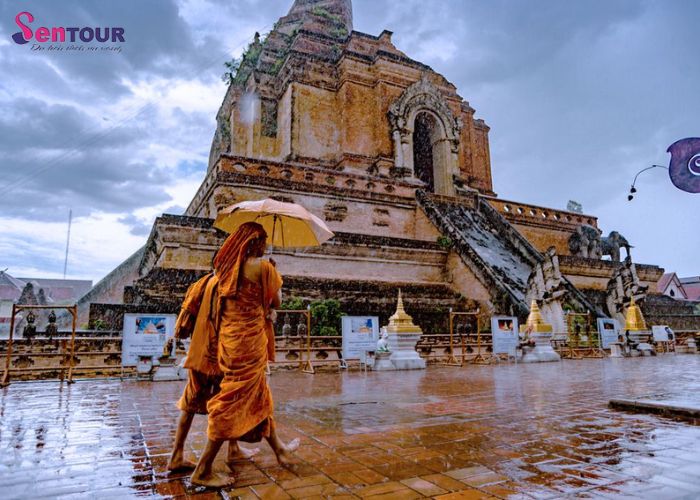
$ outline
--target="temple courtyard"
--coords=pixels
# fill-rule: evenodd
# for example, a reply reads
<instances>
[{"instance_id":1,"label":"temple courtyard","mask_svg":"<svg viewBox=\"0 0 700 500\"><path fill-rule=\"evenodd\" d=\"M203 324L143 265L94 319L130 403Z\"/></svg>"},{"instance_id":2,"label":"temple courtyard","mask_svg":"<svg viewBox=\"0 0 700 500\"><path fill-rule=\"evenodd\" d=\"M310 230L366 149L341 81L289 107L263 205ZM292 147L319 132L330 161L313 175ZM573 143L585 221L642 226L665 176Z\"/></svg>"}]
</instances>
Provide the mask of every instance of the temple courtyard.
<instances>
[{"instance_id":1,"label":"temple courtyard","mask_svg":"<svg viewBox=\"0 0 700 500\"><path fill-rule=\"evenodd\" d=\"M324 373L275 372L271 376L278 425L284 439L300 438L302 443L294 469L279 468L267 444L253 459L237 463L235 486L223 492L192 487L186 474L172 475L165 470L178 414L174 404L185 382L140 382L129 380L83 380L69 386L57 381L14 383L0 392L0 498L127 498L131 497L208 498L422 498L700 498L700 428L691 421L608 408L610 398L698 399L700 356L665 354L654 358L569 360L557 363L452 367L430 367L424 371ZM188 440L188 458L196 459L206 440L206 418L197 416ZM226 470L223 461L217 461L217 469Z\"/></svg>"}]
</instances>

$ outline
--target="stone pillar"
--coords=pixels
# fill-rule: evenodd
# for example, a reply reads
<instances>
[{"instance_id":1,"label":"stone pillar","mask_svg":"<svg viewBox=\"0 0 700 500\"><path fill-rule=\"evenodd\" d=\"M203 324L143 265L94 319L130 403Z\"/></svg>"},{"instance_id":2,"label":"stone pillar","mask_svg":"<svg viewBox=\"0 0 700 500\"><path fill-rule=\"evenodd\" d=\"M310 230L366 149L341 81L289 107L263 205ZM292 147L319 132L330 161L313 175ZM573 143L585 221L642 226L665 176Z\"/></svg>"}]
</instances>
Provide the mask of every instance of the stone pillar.
<instances>
[{"instance_id":1,"label":"stone pillar","mask_svg":"<svg viewBox=\"0 0 700 500\"><path fill-rule=\"evenodd\" d=\"M405 168L404 161L404 154L402 146L401 138L399 130L394 130L392 136L393 134L394 148L395 153L394 168Z\"/></svg>"},{"instance_id":2,"label":"stone pillar","mask_svg":"<svg viewBox=\"0 0 700 500\"><path fill-rule=\"evenodd\" d=\"M412 177L415 177L413 157L413 151L412 132L403 134L401 138L401 145L404 167L409 169Z\"/></svg>"}]
</instances>

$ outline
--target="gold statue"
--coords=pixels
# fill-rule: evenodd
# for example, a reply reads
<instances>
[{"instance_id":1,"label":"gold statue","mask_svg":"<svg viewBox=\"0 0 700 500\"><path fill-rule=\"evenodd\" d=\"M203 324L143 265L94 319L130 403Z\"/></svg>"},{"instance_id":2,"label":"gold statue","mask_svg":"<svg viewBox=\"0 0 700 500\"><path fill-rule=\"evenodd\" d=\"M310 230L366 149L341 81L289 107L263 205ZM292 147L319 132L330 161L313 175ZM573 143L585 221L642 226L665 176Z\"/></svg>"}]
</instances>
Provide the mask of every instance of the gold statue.
<instances>
[{"instance_id":1,"label":"gold statue","mask_svg":"<svg viewBox=\"0 0 700 500\"><path fill-rule=\"evenodd\" d=\"M637 306L635 302L633 295L626 313L625 330L628 331L643 331L647 330L646 322L638 305Z\"/></svg>"}]
</instances>

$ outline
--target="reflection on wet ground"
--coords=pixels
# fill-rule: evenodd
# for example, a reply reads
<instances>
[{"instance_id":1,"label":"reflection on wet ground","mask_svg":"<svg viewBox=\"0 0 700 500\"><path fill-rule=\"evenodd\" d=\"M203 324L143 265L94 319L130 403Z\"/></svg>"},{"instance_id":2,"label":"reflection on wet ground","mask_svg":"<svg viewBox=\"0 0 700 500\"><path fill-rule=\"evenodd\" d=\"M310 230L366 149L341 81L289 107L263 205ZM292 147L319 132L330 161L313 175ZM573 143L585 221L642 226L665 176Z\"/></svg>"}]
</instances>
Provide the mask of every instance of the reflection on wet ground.
<instances>
[{"instance_id":1,"label":"reflection on wet ground","mask_svg":"<svg viewBox=\"0 0 700 500\"><path fill-rule=\"evenodd\" d=\"M419 372L337 373L304 374L293 372L275 372L271 379L280 431L285 438L301 437L302 445L295 470L280 469L266 444L254 459L238 463L235 487L223 493L190 486L186 475L169 475L165 469L178 415L174 404L185 383L177 382L154 383L111 380L82 381L68 387L57 382L15 383L0 392L0 498L70 497L75 498L177 497L228 498L329 498L417 498L421 497L466 498L692 498L700 498L700 426L657 416L610 410L607 405L612 397L640 398L654 394L676 399L700 395L700 356L665 355L654 358L583 360L544 364L431 368ZM196 417L187 445L189 458L197 458L206 438L206 418ZM223 462L217 461L217 469L226 470Z\"/></svg>"}]
</instances>

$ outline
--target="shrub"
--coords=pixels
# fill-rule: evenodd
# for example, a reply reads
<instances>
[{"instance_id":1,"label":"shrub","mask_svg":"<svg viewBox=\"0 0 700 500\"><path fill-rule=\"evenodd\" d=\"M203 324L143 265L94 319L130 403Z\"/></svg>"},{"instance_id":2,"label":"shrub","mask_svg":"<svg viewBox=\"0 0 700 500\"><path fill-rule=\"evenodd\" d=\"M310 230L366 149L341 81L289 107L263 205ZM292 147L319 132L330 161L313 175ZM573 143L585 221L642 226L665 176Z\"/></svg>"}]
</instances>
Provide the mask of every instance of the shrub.
<instances>
[{"instance_id":1,"label":"shrub","mask_svg":"<svg viewBox=\"0 0 700 500\"><path fill-rule=\"evenodd\" d=\"M437 239L437 243L441 248L445 249L449 249L452 247L453 243L452 239L446 236L439 236Z\"/></svg>"},{"instance_id":2,"label":"shrub","mask_svg":"<svg viewBox=\"0 0 700 500\"><path fill-rule=\"evenodd\" d=\"M339 301L332 299L311 302L312 328L312 335L333 336L340 335L340 325L343 314L341 310Z\"/></svg>"},{"instance_id":3,"label":"shrub","mask_svg":"<svg viewBox=\"0 0 700 500\"><path fill-rule=\"evenodd\" d=\"M304 303L302 299L298 297L291 297L288 299L283 301L280 306L279 310L298 310L305 309Z\"/></svg>"},{"instance_id":4,"label":"shrub","mask_svg":"<svg viewBox=\"0 0 700 500\"><path fill-rule=\"evenodd\" d=\"M335 299L311 301L310 306L312 321L312 335L317 336L337 336L341 334L341 318L344 314L341 310L339 301ZM306 304L304 300L298 297L291 297L281 303L280 310L297 310L306 309Z\"/></svg>"}]
</instances>

